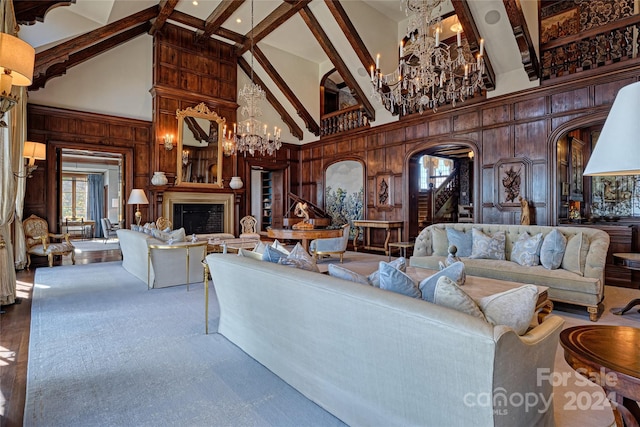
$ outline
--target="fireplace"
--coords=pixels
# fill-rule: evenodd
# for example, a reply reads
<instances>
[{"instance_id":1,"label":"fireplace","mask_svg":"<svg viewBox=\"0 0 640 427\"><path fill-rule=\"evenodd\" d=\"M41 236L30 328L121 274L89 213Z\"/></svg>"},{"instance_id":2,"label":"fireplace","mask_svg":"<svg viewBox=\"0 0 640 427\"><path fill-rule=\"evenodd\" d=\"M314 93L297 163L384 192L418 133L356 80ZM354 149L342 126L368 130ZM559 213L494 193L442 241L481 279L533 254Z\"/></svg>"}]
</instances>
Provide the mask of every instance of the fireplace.
<instances>
[{"instance_id":1,"label":"fireplace","mask_svg":"<svg viewBox=\"0 0 640 427\"><path fill-rule=\"evenodd\" d=\"M230 193L204 193L182 192L164 192L163 197L163 215L172 221L174 229L184 227L187 235L194 234L225 233L234 234L234 195Z\"/></svg>"}]
</instances>

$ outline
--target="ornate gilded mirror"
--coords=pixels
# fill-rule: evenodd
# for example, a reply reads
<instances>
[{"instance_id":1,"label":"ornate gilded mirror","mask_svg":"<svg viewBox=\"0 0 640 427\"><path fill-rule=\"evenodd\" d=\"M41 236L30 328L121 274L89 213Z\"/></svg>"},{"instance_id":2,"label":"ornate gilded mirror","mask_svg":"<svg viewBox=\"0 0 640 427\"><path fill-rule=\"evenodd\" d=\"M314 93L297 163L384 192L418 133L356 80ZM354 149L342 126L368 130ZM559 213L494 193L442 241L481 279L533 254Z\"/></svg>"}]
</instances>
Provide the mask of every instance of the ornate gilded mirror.
<instances>
[{"instance_id":1,"label":"ornate gilded mirror","mask_svg":"<svg viewBox=\"0 0 640 427\"><path fill-rule=\"evenodd\" d=\"M176 115L178 119L178 157L177 162L176 185L183 186L198 186L205 185L223 187L222 172L223 149L222 144L222 127L226 120L210 110L203 102L196 106L177 111Z\"/></svg>"}]
</instances>

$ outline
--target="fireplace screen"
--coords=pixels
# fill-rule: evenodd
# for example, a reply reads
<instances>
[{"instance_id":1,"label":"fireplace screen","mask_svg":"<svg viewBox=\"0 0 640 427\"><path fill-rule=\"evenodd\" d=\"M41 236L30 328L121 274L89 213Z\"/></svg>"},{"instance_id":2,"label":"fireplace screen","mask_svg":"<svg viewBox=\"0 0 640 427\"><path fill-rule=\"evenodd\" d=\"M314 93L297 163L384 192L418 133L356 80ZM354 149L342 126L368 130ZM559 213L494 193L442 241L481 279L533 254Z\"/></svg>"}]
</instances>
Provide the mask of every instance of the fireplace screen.
<instances>
[{"instance_id":1,"label":"fireplace screen","mask_svg":"<svg viewBox=\"0 0 640 427\"><path fill-rule=\"evenodd\" d=\"M173 223L174 229L184 227L186 235L195 234L199 234L220 233L224 232L224 204L173 204Z\"/></svg>"}]
</instances>

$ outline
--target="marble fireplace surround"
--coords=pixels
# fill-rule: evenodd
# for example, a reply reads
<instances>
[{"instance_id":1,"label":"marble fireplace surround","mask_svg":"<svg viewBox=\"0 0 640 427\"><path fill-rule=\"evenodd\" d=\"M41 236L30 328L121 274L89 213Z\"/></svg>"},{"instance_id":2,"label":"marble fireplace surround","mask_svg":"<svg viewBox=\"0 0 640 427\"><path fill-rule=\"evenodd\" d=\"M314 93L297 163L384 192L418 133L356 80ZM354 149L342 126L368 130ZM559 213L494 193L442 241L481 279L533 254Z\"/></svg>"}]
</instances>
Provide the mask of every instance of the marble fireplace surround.
<instances>
[{"instance_id":1,"label":"marble fireplace surround","mask_svg":"<svg viewBox=\"0 0 640 427\"><path fill-rule=\"evenodd\" d=\"M216 205L224 205L223 223L224 233L234 234L234 193L209 193L187 192L164 192L163 197L162 208L163 216L170 219L174 224L173 213L174 204Z\"/></svg>"}]
</instances>

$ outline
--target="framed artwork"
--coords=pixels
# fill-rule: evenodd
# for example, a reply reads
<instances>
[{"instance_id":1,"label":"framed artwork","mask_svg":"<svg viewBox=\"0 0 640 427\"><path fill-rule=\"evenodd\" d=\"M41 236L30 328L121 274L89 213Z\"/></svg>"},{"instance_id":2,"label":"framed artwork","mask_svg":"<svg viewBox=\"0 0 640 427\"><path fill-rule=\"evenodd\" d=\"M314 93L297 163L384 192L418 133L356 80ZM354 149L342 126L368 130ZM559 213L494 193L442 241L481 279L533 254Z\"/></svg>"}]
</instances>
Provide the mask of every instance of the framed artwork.
<instances>
[{"instance_id":1,"label":"framed artwork","mask_svg":"<svg viewBox=\"0 0 640 427\"><path fill-rule=\"evenodd\" d=\"M333 163L326 168L325 173L325 211L332 217L332 225L339 226L353 220L359 220L363 219L364 187L364 167L359 161L351 160L344 160Z\"/></svg>"},{"instance_id":2,"label":"framed artwork","mask_svg":"<svg viewBox=\"0 0 640 427\"><path fill-rule=\"evenodd\" d=\"M499 210L519 210L521 206L519 199L520 196L527 199L529 194L531 174L531 162L525 158L513 158L509 159L500 159L494 166L494 174L495 178L494 185L494 190L495 204Z\"/></svg>"},{"instance_id":3,"label":"framed artwork","mask_svg":"<svg viewBox=\"0 0 640 427\"><path fill-rule=\"evenodd\" d=\"M542 44L549 42L556 39L576 34L580 31L580 14L578 8L576 7L546 18L541 20L541 33L540 38Z\"/></svg>"},{"instance_id":4,"label":"framed artwork","mask_svg":"<svg viewBox=\"0 0 640 427\"><path fill-rule=\"evenodd\" d=\"M393 175L390 173L380 173L376 175L375 184L375 195L374 193L375 206L378 208L393 208Z\"/></svg>"}]
</instances>

